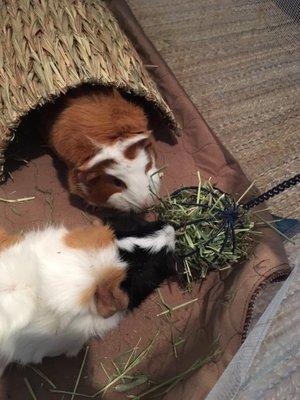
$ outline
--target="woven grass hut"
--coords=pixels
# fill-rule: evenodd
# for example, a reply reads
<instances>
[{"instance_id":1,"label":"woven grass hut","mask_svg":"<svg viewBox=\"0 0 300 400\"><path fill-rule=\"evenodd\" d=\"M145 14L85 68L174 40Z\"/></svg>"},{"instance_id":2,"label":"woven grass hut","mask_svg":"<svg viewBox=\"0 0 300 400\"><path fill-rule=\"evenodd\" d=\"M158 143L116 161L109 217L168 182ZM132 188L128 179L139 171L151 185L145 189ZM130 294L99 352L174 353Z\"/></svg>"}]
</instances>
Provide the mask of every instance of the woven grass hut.
<instances>
[{"instance_id":1,"label":"woven grass hut","mask_svg":"<svg viewBox=\"0 0 300 400\"><path fill-rule=\"evenodd\" d=\"M104 1L94 0L2 0L0 10L0 25L1 29L0 42L0 180L4 175L5 151L9 143L14 137L14 132L21 120L29 111L50 101L65 93L70 89L85 83L116 87L134 95L140 96L153 105L174 131L177 127L173 114L161 96L142 63L137 53L106 6Z\"/></svg>"}]
</instances>

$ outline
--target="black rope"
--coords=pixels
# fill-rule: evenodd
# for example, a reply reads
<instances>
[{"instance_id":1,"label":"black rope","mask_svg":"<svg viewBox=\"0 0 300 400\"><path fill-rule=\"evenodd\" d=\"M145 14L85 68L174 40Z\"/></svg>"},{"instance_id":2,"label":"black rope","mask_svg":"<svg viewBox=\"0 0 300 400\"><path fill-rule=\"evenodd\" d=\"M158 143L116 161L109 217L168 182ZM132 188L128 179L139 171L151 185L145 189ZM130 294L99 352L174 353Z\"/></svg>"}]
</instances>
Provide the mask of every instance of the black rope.
<instances>
[{"instance_id":1,"label":"black rope","mask_svg":"<svg viewBox=\"0 0 300 400\"><path fill-rule=\"evenodd\" d=\"M264 193L253 199L244 204L243 203L243 207L246 211L247 210L264 202L284 191L289 188L296 185L300 182L300 174L298 174L293 177L287 180L286 180L274 187Z\"/></svg>"},{"instance_id":2,"label":"black rope","mask_svg":"<svg viewBox=\"0 0 300 400\"><path fill-rule=\"evenodd\" d=\"M245 210L249 210L251 208L260 204L281 193L287 189L300 183L300 174L298 174L293 177L289 179L284 181L262 194L242 205ZM191 190L198 190L198 186L186 186L188 187L183 187L173 192L171 195L172 198L176 197L181 194L182 191ZM191 203L183 202L182 205L193 206L199 206L205 208L209 207L207 205L203 205L196 203ZM223 193L220 189L214 188L217 192ZM200 189L207 192L210 191L205 188ZM217 193L212 194L217 195Z\"/></svg>"}]
</instances>

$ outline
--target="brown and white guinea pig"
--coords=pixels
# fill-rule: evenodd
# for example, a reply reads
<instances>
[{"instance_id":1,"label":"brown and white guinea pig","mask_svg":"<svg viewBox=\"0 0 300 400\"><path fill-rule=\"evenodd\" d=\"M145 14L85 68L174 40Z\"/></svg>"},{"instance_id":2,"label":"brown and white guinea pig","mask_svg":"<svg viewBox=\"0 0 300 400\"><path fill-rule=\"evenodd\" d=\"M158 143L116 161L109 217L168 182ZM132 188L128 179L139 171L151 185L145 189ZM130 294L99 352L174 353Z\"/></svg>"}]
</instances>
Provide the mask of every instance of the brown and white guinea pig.
<instances>
[{"instance_id":1,"label":"brown and white guinea pig","mask_svg":"<svg viewBox=\"0 0 300 400\"><path fill-rule=\"evenodd\" d=\"M46 130L47 141L53 150L66 165L68 170L68 183L70 192L77 195L93 206L106 206L122 210L143 209L153 202L150 187L158 193L159 187L159 177L156 173L156 158L151 133L148 129L148 121L146 115L141 107L126 99L115 89L99 89L90 87L76 89L63 97L59 102L46 108L39 123L41 129Z\"/></svg>"},{"instance_id":2,"label":"brown and white guinea pig","mask_svg":"<svg viewBox=\"0 0 300 400\"><path fill-rule=\"evenodd\" d=\"M111 229L105 226L93 226L69 231L64 226L57 227L51 226L40 230L28 232L21 236L11 236L0 230L0 376L9 362L18 362L22 364L41 362L44 357L65 354L69 356L76 355L86 341L92 337L102 337L117 325L126 312L138 306L173 270L165 261L167 254L172 253L174 246L173 232L167 227L143 238L137 236L116 239Z\"/></svg>"},{"instance_id":3,"label":"brown and white guinea pig","mask_svg":"<svg viewBox=\"0 0 300 400\"><path fill-rule=\"evenodd\" d=\"M137 307L166 280L176 275L175 236L175 229L170 225L161 221L147 222L137 215L131 214L119 213L114 215L110 215L106 220L114 230L120 255L122 259L127 265L127 272L126 279L122 282L121 287L128 293L129 299L129 304L128 308L132 310Z\"/></svg>"},{"instance_id":4,"label":"brown and white guinea pig","mask_svg":"<svg viewBox=\"0 0 300 400\"><path fill-rule=\"evenodd\" d=\"M10 236L5 231L0 231L0 376L7 364L13 361L25 364L32 362L39 363L46 356L65 354L69 356L75 355L91 336L102 336L117 325L129 303L128 295L119 286L125 278L127 265L121 260L113 233L108 227L94 226L69 231L64 227L51 226L40 230L28 232L21 236Z\"/></svg>"}]
</instances>

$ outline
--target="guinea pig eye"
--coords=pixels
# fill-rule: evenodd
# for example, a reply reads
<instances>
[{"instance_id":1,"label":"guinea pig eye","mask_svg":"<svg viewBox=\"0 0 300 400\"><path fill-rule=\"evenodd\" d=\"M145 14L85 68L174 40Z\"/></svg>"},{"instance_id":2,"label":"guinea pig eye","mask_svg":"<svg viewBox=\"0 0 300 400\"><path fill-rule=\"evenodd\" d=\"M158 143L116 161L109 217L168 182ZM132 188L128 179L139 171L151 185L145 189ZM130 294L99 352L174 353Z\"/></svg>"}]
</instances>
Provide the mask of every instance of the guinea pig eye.
<instances>
[{"instance_id":1,"label":"guinea pig eye","mask_svg":"<svg viewBox=\"0 0 300 400\"><path fill-rule=\"evenodd\" d=\"M121 180L117 178L115 178L114 177L113 182L116 187L122 188L126 188L126 184Z\"/></svg>"}]
</instances>

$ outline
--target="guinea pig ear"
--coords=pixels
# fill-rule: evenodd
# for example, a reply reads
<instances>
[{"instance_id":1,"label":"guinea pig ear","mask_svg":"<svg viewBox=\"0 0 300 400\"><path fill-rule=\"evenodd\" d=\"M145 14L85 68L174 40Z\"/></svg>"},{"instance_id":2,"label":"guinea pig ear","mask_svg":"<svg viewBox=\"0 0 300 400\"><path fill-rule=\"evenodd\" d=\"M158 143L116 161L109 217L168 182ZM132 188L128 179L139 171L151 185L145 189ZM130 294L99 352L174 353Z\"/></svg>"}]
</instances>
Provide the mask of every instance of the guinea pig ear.
<instances>
[{"instance_id":1,"label":"guinea pig ear","mask_svg":"<svg viewBox=\"0 0 300 400\"><path fill-rule=\"evenodd\" d=\"M77 169L76 172L77 181L84 184L89 184L91 181L99 176L99 171L95 170L87 171L81 171Z\"/></svg>"},{"instance_id":2,"label":"guinea pig ear","mask_svg":"<svg viewBox=\"0 0 300 400\"><path fill-rule=\"evenodd\" d=\"M114 268L109 270L101 280L96 289L95 296L95 300L98 313L104 318L110 317L119 311L123 311L128 308L129 300L127 293L121 289L120 285L126 276L126 271L119 268Z\"/></svg>"},{"instance_id":3,"label":"guinea pig ear","mask_svg":"<svg viewBox=\"0 0 300 400\"><path fill-rule=\"evenodd\" d=\"M102 169L101 167L105 165L105 161L101 161L96 164L92 165L91 166L90 160L92 159L89 159L86 161L78 167L76 169L76 176L78 181L82 183L87 184L92 180L98 177L100 173L98 172Z\"/></svg>"},{"instance_id":4,"label":"guinea pig ear","mask_svg":"<svg viewBox=\"0 0 300 400\"><path fill-rule=\"evenodd\" d=\"M139 135L143 136L145 137L141 139L136 143L138 143L140 147L147 147L153 144L153 139L152 135L153 131L151 130L147 130L137 133L137 138L138 136Z\"/></svg>"},{"instance_id":5,"label":"guinea pig ear","mask_svg":"<svg viewBox=\"0 0 300 400\"><path fill-rule=\"evenodd\" d=\"M144 132L140 132L135 135L138 139L138 140L131 144L126 148L124 152L124 156L129 159L133 159L136 157L137 153L140 149L144 149L148 150L152 147L152 143L150 138L148 137L151 135L151 131L146 131Z\"/></svg>"}]
</instances>

